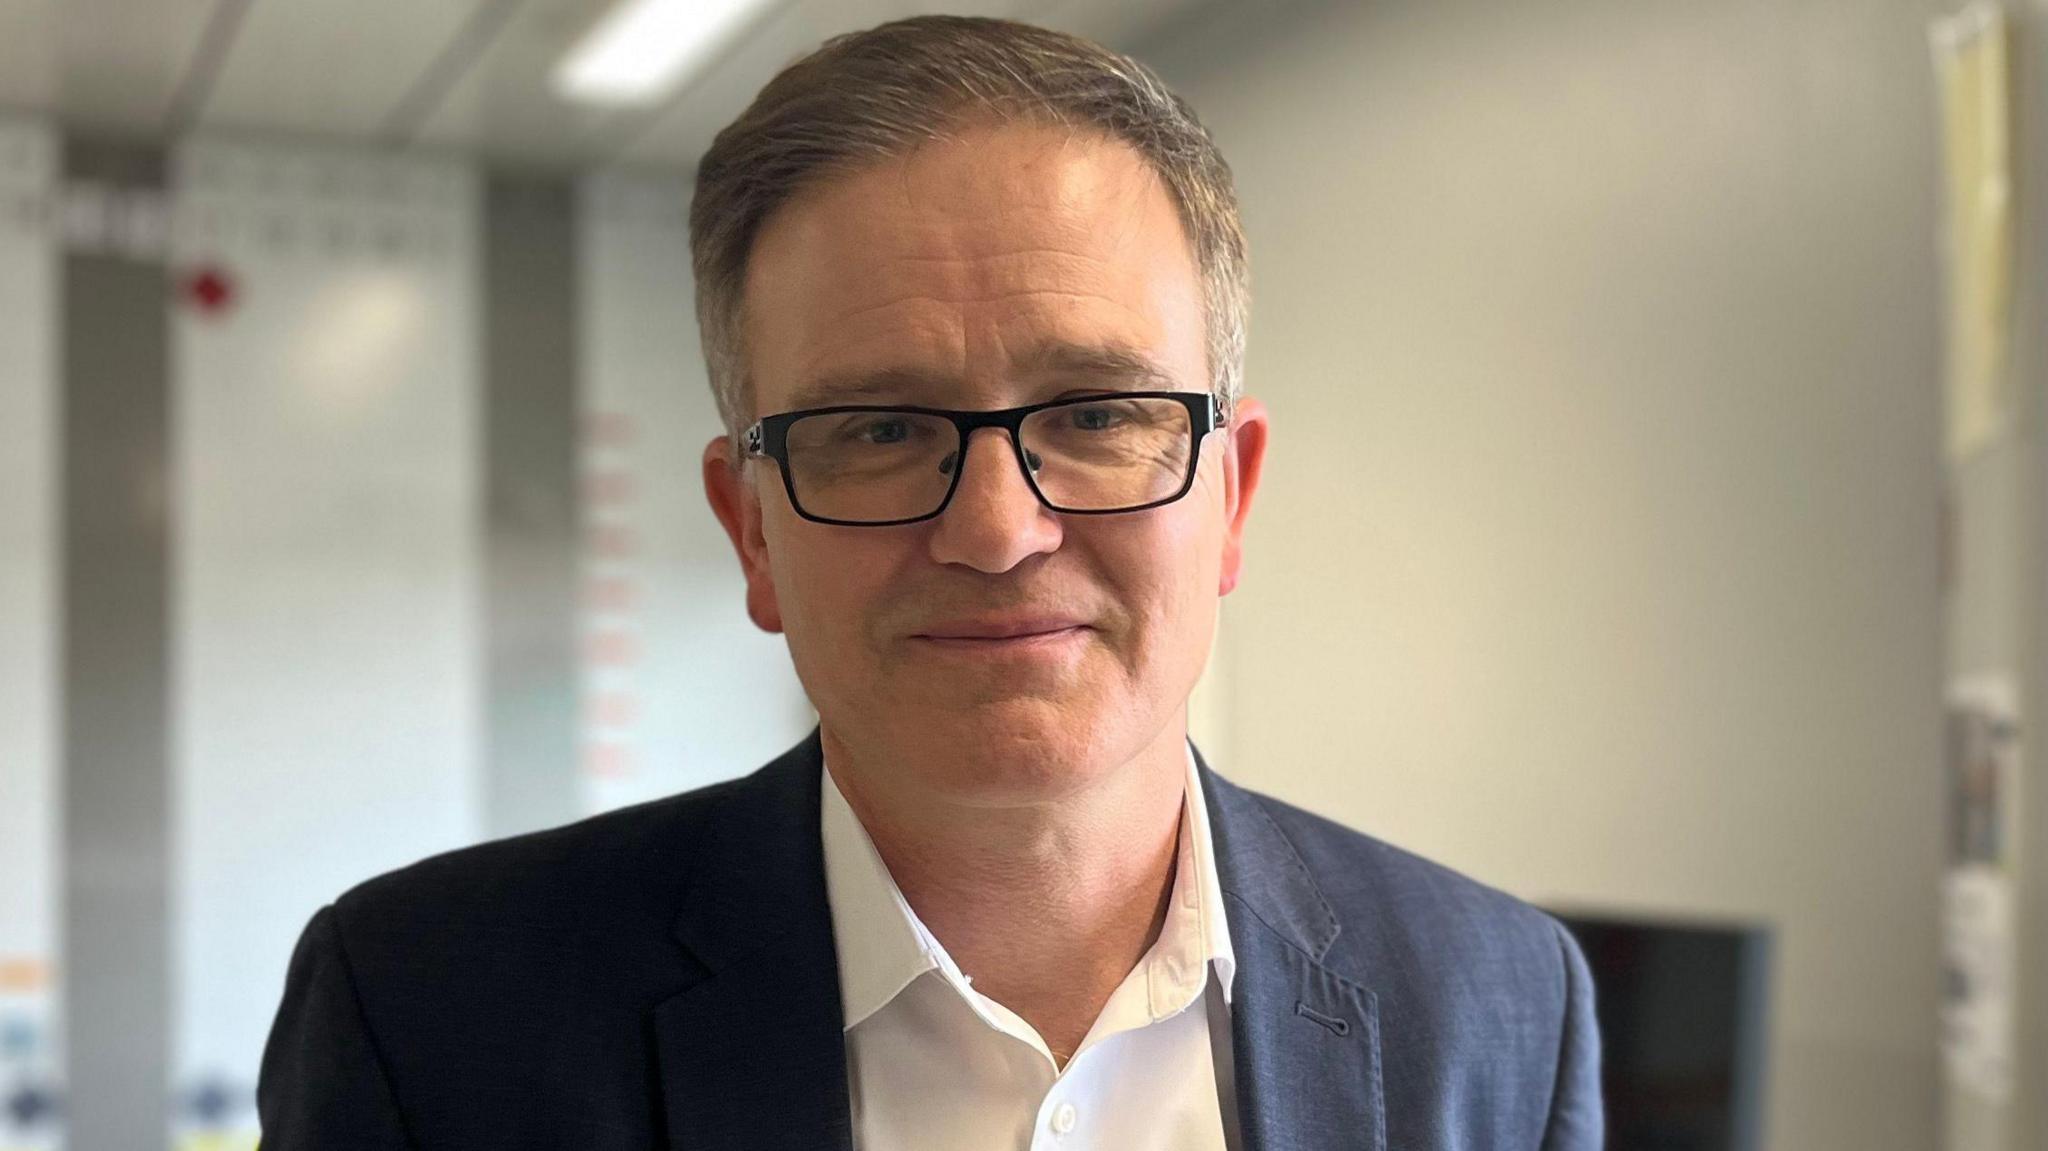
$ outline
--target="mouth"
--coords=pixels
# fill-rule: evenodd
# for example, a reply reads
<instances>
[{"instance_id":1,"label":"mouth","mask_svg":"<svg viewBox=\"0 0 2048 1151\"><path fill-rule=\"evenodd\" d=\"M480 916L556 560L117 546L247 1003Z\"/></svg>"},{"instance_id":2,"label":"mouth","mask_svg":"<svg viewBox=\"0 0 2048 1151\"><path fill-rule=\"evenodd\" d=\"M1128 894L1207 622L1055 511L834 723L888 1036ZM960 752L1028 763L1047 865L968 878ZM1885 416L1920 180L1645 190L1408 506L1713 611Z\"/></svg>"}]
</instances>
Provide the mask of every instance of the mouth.
<instances>
[{"instance_id":1,"label":"mouth","mask_svg":"<svg viewBox=\"0 0 2048 1151\"><path fill-rule=\"evenodd\" d=\"M919 645L933 650L969 653L1057 653L1083 641L1094 629L1087 624L1065 619L1012 619L1000 620L965 621L935 626L910 638Z\"/></svg>"}]
</instances>

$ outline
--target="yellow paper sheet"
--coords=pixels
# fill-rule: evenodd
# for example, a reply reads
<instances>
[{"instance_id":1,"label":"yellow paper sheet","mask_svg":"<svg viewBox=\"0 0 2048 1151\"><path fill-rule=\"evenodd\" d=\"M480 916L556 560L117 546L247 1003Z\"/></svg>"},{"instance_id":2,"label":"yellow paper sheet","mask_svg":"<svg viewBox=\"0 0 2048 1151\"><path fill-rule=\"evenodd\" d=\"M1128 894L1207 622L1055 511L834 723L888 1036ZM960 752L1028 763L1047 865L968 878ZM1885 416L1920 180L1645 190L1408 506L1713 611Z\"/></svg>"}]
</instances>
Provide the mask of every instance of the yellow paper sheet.
<instances>
[{"instance_id":1,"label":"yellow paper sheet","mask_svg":"<svg viewBox=\"0 0 2048 1151\"><path fill-rule=\"evenodd\" d=\"M2013 247L2011 164L2011 103L2008 20L2002 8L1982 2L1934 25L1931 33L1942 114L1947 269L1946 442L1950 459L1963 460L1997 440L2010 425L2012 406L2007 370L2010 330Z\"/></svg>"}]
</instances>

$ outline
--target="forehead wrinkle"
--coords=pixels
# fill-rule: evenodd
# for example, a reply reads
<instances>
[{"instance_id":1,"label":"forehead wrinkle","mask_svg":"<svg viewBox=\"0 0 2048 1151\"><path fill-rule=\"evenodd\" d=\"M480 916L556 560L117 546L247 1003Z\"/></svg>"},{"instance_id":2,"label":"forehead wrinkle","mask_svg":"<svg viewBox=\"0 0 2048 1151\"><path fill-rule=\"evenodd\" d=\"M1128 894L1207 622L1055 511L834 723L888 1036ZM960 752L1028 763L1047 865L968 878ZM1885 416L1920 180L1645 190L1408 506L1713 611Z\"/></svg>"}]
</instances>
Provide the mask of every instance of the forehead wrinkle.
<instances>
[{"instance_id":1,"label":"forehead wrinkle","mask_svg":"<svg viewBox=\"0 0 2048 1151\"><path fill-rule=\"evenodd\" d=\"M1167 369L1142 352L1116 342L1097 344L1063 340L1035 340L1014 356L1008 354L1007 343L1000 332L991 332L986 339L997 348L995 359L1008 365L1004 374L1026 380L1050 376L1062 382L1140 385L1136 390L1176 390L1180 383ZM787 403L794 409L873 401L910 402L903 397L961 391L966 382L960 374L905 365L829 374L802 383L792 391Z\"/></svg>"},{"instance_id":2,"label":"forehead wrinkle","mask_svg":"<svg viewBox=\"0 0 2048 1151\"><path fill-rule=\"evenodd\" d=\"M1121 301L1095 292L1046 288L1042 289L1021 289L980 297L935 296L927 293L914 293L861 307L835 316L835 322L851 321L873 313L912 303L929 303L942 307L990 305L1008 300L1053 297L1070 300L1096 300L1113 305L1142 318L1142 313Z\"/></svg>"},{"instance_id":3,"label":"forehead wrinkle","mask_svg":"<svg viewBox=\"0 0 2048 1151\"><path fill-rule=\"evenodd\" d=\"M911 253L894 254L888 258L894 262L913 264L957 264L1012 260L1029 257L1046 257L1093 266L1111 266L1112 262L1062 247L1033 245L997 252L942 255L927 255Z\"/></svg>"}]
</instances>

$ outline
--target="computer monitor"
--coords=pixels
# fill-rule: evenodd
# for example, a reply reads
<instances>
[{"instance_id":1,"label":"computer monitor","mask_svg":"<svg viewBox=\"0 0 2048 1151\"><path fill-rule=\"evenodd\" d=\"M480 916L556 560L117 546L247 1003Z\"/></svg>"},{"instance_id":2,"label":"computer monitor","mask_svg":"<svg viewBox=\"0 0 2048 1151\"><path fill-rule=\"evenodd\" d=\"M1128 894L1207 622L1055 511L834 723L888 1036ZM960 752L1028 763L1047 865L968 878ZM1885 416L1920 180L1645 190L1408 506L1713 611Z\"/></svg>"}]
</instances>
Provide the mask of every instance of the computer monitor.
<instances>
[{"instance_id":1,"label":"computer monitor","mask_svg":"<svg viewBox=\"0 0 2048 1151\"><path fill-rule=\"evenodd\" d=\"M1770 956L1770 930L1757 926L1640 919L1582 911L1554 911L1579 942L1590 964L1603 1049L1602 1074L1610 1151L1759 1151Z\"/></svg>"}]
</instances>

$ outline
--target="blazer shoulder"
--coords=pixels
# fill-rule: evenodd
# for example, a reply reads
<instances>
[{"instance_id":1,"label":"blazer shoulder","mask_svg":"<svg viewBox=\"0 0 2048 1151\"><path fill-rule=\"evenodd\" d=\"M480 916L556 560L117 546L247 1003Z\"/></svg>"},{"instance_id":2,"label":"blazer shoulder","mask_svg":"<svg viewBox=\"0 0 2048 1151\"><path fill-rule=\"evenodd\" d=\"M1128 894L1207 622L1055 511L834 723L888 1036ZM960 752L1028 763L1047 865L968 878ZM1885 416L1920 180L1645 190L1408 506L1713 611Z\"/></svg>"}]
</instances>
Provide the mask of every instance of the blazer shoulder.
<instances>
[{"instance_id":1,"label":"blazer shoulder","mask_svg":"<svg viewBox=\"0 0 2048 1151\"><path fill-rule=\"evenodd\" d=\"M399 934L413 925L444 933L452 926L510 922L533 926L562 925L635 913L665 914L687 879L695 850L721 805L744 781L744 777L589 817L556 827L498 839L436 854L358 883L334 900L339 925L347 933Z\"/></svg>"},{"instance_id":2,"label":"blazer shoulder","mask_svg":"<svg viewBox=\"0 0 2048 1151\"><path fill-rule=\"evenodd\" d=\"M1569 942L1556 918L1517 897L1415 853L1270 796L1247 791L1293 846L1345 929L1335 947L1352 954L1370 949L1383 962L1390 951L1427 960L1439 970L1463 968L1468 977L1476 966L1496 970L1516 984L1535 974L1546 987L1562 988Z\"/></svg>"},{"instance_id":3,"label":"blazer shoulder","mask_svg":"<svg viewBox=\"0 0 2048 1151\"><path fill-rule=\"evenodd\" d=\"M1490 1130L1486 1145L1540 1146L1549 1151L1600 1146L1599 1049L1590 979L1581 951L1557 919L1522 900L1436 862L1270 797L1253 794L1253 800L1291 845L1341 926L1322 962L1373 993L1382 1034L1398 1037L1398 1057L1408 1068L1402 1087L1415 1114L1460 1114L1469 1131ZM1389 1140L1394 1146L1427 1142L1415 1128Z\"/></svg>"}]
</instances>

